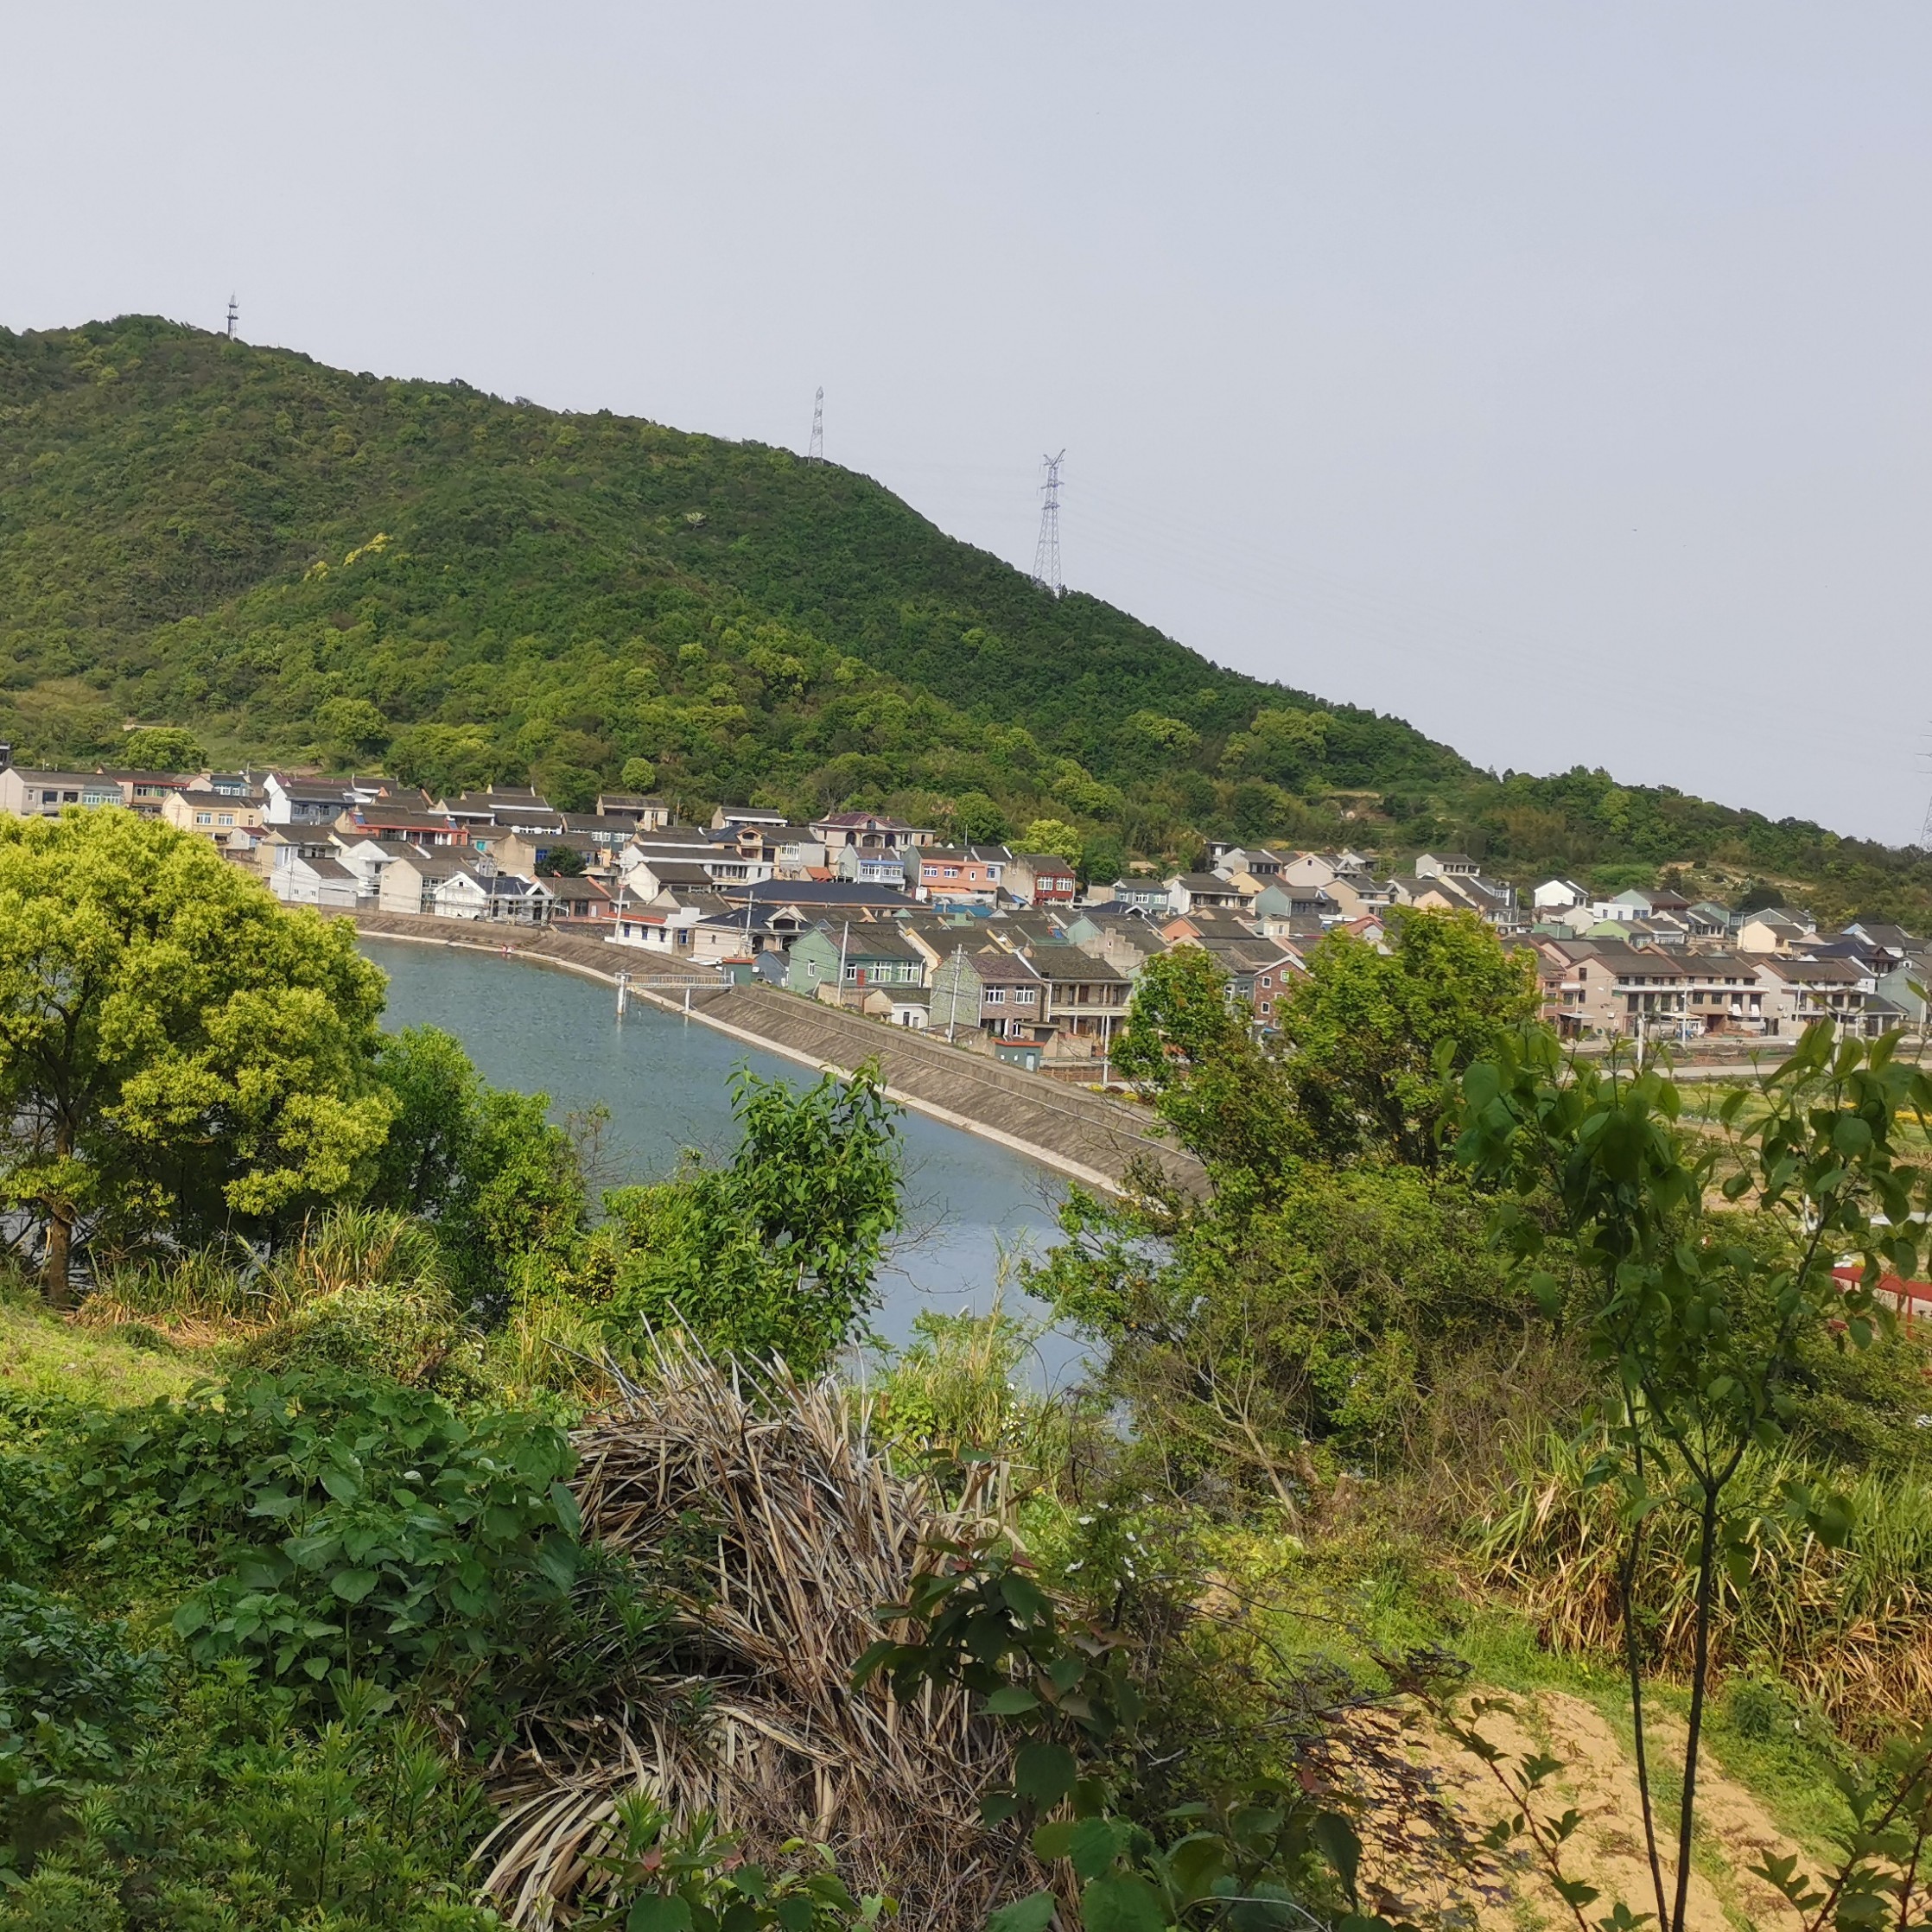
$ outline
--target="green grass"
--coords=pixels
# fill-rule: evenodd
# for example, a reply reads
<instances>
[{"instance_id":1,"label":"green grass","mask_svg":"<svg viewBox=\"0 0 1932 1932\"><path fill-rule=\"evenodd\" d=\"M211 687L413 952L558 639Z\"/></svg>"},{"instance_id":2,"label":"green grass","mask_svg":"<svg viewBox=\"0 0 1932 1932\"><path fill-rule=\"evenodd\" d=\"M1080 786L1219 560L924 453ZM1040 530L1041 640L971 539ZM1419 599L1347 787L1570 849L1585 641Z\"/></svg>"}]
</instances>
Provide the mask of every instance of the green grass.
<instances>
[{"instance_id":1,"label":"green grass","mask_svg":"<svg viewBox=\"0 0 1932 1932\"><path fill-rule=\"evenodd\" d=\"M157 1399L177 1397L210 1372L211 1364L156 1336L142 1341L133 1338L145 1331L122 1330L111 1337L73 1325L16 1293L0 1294L0 1390L32 1396L61 1395L95 1407L131 1407Z\"/></svg>"}]
</instances>

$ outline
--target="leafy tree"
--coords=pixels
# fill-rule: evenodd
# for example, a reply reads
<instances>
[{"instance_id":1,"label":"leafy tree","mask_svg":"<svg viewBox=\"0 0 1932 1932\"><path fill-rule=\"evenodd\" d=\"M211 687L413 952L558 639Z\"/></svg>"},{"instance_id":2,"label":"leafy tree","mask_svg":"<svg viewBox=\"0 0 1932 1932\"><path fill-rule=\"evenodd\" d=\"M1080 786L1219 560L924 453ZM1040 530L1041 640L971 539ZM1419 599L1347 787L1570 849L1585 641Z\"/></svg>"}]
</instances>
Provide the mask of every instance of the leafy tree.
<instances>
[{"instance_id":1,"label":"leafy tree","mask_svg":"<svg viewBox=\"0 0 1932 1932\"><path fill-rule=\"evenodd\" d=\"M118 760L130 768L149 771L192 772L207 766L207 753L193 733L177 727L148 727L128 732L119 747Z\"/></svg>"},{"instance_id":2,"label":"leafy tree","mask_svg":"<svg viewBox=\"0 0 1932 1932\"><path fill-rule=\"evenodd\" d=\"M626 760L621 769L620 782L625 791L635 793L648 793L657 780L657 768L649 759L643 758L632 758Z\"/></svg>"},{"instance_id":3,"label":"leafy tree","mask_svg":"<svg viewBox=\"0 0 1932 1932\"><path fill-rule=\"evenodd\" d=\"M374 1204L428 1218L449 1264L458 1300L477 1314L500 1317L528 1272L566 1275L576 1264L588 1203L576 1152L567 1129L548 1119L549 1096L494 1089L483 1080L454 1037L432 1026L414 1026L382 1042L377 1075L392 1098L395 1121L377 1160L370 1197Z\"/></svg>"},{"instance_id":4,"label":"leafy tree","mask_svg":"<svg viewBox=\"0 0 1932 1932\"><path fill-rule=\"evenodd\" d=\"M1347 933L1331 933L1310 956L1307 972L1276 1008L1281 1030L1292 1049L1287 1067L1299 1110L1319 1147L1332 1159L1381 1148L1408 1164L1433 1169L1442 1156L1439 1128L1454 1103L1450 1077L1460 1074L1537 1011L1538 987L1529 954L1506 955L1493 934L1475 915L1394 908L1386 921L1388 951Z\"/></svg>"},{"instance_id":5,"label":"leafy tree","mask_svg":"<svg viewBox=\"0 0 1932 1932\"><path fill-rule=\"evenodd\" d=\"M1111 835L1103 834L1084 840L1078 874L1083 883L1089 886L1113 882L1125 874L1128 864L1127 854L1120 839Z\"/></svg>"},{"instance_id":6,"label":"leafy tree","mask_svg":"<svg viewBox=\"0 0 1932 1932\"><path fill-rule=\"evenodd\" d=\"M1020 849L1029 854L1049 854L1061 858L1077 868L1082 862L1084 841L1079 829L1064 821L1052 818L1037 818L1029 823L1020 836Z\"/></svg>"},{"instance_id":7,"label":"leafy tree","mask_svg":"<svg viewBox=\"0 0 1932 1932\"><path fill-rule=\"evenodd\" d=\"M828 1363L874 1303L874 1273L900 1217L896 1131L876 1067L867 1065L848 1081L830 1075L804 1092L742 1070L733 1079L733 1106L741 1137L731 1164L655 1186L615 1190L605 1197L613 1225L605 1238L605 1262L613 1282L609 1319L618 1332L643 1321L658 1328L683 1322L710 1344L751 1361L782 1358L803 1372L816 1373Z\"/></svg>"},{"instance_id":8,"label":"leafy tree","mask_svg":"<svg viewBox=\"0 0 1932 1932\"><path fill-rule=\"evenodd\" d=\"M317 742L332 762L352 766L379 756L390 743L392 728L384 713L366 699L344 696L328 699L316 709L315 721Z\"/></svg>"},{"instance_id":9,"label":"leafy tree","mask_svg":"<svg viewBox=\"0 0 1932 1932\"><path fill-rule=\"evenodd\" d=\"M1009 822L1002 808L983 791L969 791L957 796L946 813L947 828L954 838L964 843L997 842L1008 836Z\"/></svg>"},{"instance_id":10,"label":"leafy tree","mask_svg":"<svg viewBox=\"0 0 1932 1932\"><path fill-rule=\"evenodd\" d=\"M1204 1162L1219 1186L1247 1196L1269 1193L1305 1140L1295 1117L1291 1090L1281 1065L1257 1046L1247 1004L1230 999L1226 974L1203 948L1181 945L1149 958L1141 969L1126 1024L1115 1040L1112 1063L1116 1072L1136 1085L1185 1147Z\"/></svg>"},{"instance_id":11,"label":"leafy tree","mask_svg":"<svg viewBox=\"0 0 1932 1932\"><path fill-rule=\"evenodd\" d=\"M359 1192L385 1135L391 1104L374 1077L383 976L357 954L350 927L283 908L199 839L109 808L45 820L0 822L0 1107L11 1124L0 1155L0 1192L40 1240L42 1279L51 1300L67 1301L76 1243L94 1235L135 1237L164 1229L193 1243L232 1227L273 1239L312 1206Z\"/></svg>"},{"instance_id":12,"label":"leafy tree","mask_svg":"<svg viewBox=\"0 0 1932 1932\"><path fill-rule=\"evenodd\" d=\"M1229 738L1222 760L1222 771L1230 777L1261 780L1291 790L1298 789L1321 764L1332 718L1326 711L1271 708L1259 710L1246 730Z\"/></svg>"},{"instance_id":13,"label":"leafy tree","mask_svg":"<svg viewBox=\"0 0 1932 1932\"><path fill-rule=\"evenodd\" d=\"M1888 1317L1873 1295L1886 1273L1910 1281L1919 1267L1932 1170L1906 1158L1932 1119L1932 1077L1895 1058L1898 1038L1836 1043L1823 1023L1808 1029L1789 1061L1724 1099L1718 1137L1679 1133L1680 1096L1666 1074L1566 1058L1546 1028L1503 1038L1464 1076L1458 1157L1481 1176L1512 1188L1497 1217L1497 1236L1522 1267L1526 1285L1552 1318L1575 1321L1611 1388L1599 1476L1619 1493L1627 1547L1620 1579L1640 1786L1658 1925L1683 1932L1691 1866L1701 1737L1721 1577L1751 1567L1754 1525L1731 1497L1749 1452L1776 1447L1795 1420L1807 1350L1836 1328L1852 1347L1865 1348ZM1658 1852L1645 1742L1641 1660L1630 1590L1659 1513L1682 1513L1694 1527L1694 1659L1678 1808L1675 1882L1668 1887ZM1868 1924L1886 1853L1881 1834L1862 1833L1829 1892L1809 1892L1791 1863L1764 1873L1817 1923L1839 1896L1862 1902L1836 1923ZM1868 1802L1861 1816L1923 1828L1932 1822L1932 1744L1903 1747L1891 1804ZM1854 1528L1846 1500L1794 1487L1789 1509L1823 1542L1842 1542ZM1783 1232L1777 1243L1740 1242L1711 1217L1711 1198L1751 1201ZM1574 1252L1582 1279L1572 1291L1542 1265L1553 1217ZM1898 1922L1911 1923L1910 1867Z\"/></svg>"}]
</instances>

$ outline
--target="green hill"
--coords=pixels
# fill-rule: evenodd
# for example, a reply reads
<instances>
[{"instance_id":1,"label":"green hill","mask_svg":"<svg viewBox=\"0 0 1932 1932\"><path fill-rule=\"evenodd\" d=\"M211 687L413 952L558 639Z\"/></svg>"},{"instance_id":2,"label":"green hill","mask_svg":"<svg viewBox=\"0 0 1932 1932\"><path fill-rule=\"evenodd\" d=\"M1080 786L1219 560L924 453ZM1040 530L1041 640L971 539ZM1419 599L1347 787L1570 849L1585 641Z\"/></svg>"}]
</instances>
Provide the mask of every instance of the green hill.
<instances>
[{"instance_id":1,"label":"green hill","mask_svg":"<svg viewBox=\"0 0 1932 1932\"><path fill-rule=\"evenodd\" d=\"M217 757L384 766L433 787L532 777L562 803L584 803L601 785L653 783L693 810L730 797L810 811L845 804L895 806L981 836L1050 817L1077 823L1102 866L1122 854L1188 859L1206 835L1350 839L1390 850L1448 840L1516 877L1557 866L1625 883L1680 866L1692 882L1728 887L1761 877L1804 889L1819 910L1932 913L1932 861L1589 772L1497 779L1399 720L1232 673L1091 596L1052 597L1001 561L948 537L874 481L838 467L607 414L563 415L450 384L376 379L146 317L65 331L0 334L0 720L23 759L111 759L130 721L187 726Z\"/></svg>"}]
</instances>

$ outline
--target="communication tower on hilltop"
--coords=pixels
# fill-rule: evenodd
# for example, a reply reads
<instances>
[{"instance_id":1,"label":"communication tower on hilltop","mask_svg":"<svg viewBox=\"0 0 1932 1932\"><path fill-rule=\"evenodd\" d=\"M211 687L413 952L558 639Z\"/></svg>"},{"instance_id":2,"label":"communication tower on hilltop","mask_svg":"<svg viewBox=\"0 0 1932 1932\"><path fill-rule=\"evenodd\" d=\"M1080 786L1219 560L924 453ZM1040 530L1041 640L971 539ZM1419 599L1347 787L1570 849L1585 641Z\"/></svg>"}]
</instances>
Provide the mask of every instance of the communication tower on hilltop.
<instances>
[{"instance_id":1,"label":"communication tower on hilltop","mask_svg":"<svg viewBox=\"0 0 1932 1932\"><path fill-rule=\"evenodd\" d=\"M823 410L824 392L822 386L816 391L812 425L806 461L815 462L823 462Z\"/></svg>"},{"instance_id":2,"label":"communication tower on hilltop","mask_svg":"<svg viewBox=\"0 0 1932 1932\"><path fill-rule=\"evenodd\" d=\"M226 333L228 339L233 340L238 316L238 308L236 296L232 293L227 308Z\"/></svg>"},{"instance_id":3,"label":"communication tower on hilltop","mask_svg":"<svg viewBox=\"0 0 1932 1932\"><path fill-rule=\"evenodd\" d=\"M1043 457L1043 470L1041 519L1033 574L1033 581L1058 598L1064 592L1060 556L1058 494L1060 485L1060 467L1065 453L1064 448L1058 454Z\"/></svg>"}]
</instances>

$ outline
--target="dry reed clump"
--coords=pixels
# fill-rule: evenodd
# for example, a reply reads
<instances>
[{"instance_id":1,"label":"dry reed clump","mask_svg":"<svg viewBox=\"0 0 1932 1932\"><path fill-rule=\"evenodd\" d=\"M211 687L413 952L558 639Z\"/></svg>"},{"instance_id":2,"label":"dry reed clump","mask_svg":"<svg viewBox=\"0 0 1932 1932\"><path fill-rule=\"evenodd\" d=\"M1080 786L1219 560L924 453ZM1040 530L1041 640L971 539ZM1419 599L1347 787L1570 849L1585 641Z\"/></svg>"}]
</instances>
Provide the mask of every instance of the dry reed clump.
<instances>
[{"instance_id":1,"label":"dry reed clump","mask_svg":"<svg viewBox=\"0 0 1932 1932\"><path fill-rule=\"evenodd\" d=\"M1921 1478L1865 1473L1848 1489L1855 1527L1849 1548L1822 1543L1784 1509L1783 1485L1816 1478L1797 1457L1751 1453L1740 1474L1738 1508L1751 1514L1749 1572L1738 1578L1720 1568L1713 1659L1720 1673L1768 1666L1822 1708L1839 1729L1855 1737L1920 1725L1932 1705L1932 1487ZM1521 1456L1513 1493L1480 1523L1478 1548L1490 1580L1510 1589L1559 1649L1618 1651L1624 1644L1617 1577L1626 1542L1611 1487L1586 1484L1592 1448L1554 1434ZM1687 1673L1693 1653L1694 1524L1687 1510L1662 1510L1651 1516L1634 1592L1649 1661L1668 1672Z\"/></svg>"},{"instance_id":2,"label":"dry reed clump","mask_svg":"<svg viewBox=\"0 0 1932 1932\"><path fill-rule=\"evenodd\" d=\"M920 1482L897 1476L868 1439L865 1408L836 1382L804 1382L778 1367L755 1382L684 1341L658 1345L641 1382L611 1370L622 1392L615 1414L579 1433L576 1488L587 1537L660 1568L666 1548L686 1553L664 1585L676 1617L671 1659L647 1695L621 1690L588 1721L526 1713L524 1742L490 1767L503 1818L478 1854L486 1891L517 1926L567 1924L575 1916L620 1795L644 1788L682 1818L709 1812L763 1856L796 1836L829 1844L854 1888L892 1892L909 1929L979 1923L996 1898L1038 1882L1025 1851L980 1823L979 1795L1007 1766L1007 1745L957 1692L901 1706L879 1681L855 1693L851 1666L882 1631L877 1606L902 1600L931 1540L965 1528Z\"/></svg>"}]
</instances>

